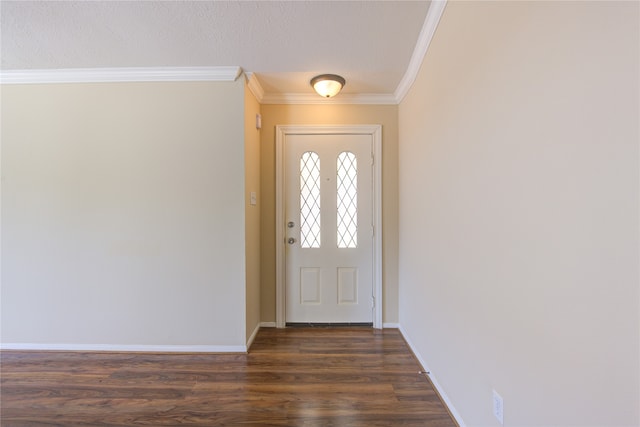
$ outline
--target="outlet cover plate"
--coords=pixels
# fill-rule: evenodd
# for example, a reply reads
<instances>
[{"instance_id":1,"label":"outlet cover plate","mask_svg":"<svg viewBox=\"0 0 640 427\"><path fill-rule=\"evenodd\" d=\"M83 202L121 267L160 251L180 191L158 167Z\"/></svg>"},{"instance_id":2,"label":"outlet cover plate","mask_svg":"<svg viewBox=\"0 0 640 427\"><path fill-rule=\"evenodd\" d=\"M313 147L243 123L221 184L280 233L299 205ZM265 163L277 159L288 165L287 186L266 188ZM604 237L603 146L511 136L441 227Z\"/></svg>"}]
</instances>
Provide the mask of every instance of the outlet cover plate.
<instances>
[{"instance_id":1,"label":"outlet cover plate","mask_svg":"<svg viewBox=\"0 0 640 427\"><path fill-rule=\"evenodd\" d=\"M504 424L504 407L503 398L493 389L493 413L496 418L500 423L502 427Z\"/></svg>"}]
</instances>

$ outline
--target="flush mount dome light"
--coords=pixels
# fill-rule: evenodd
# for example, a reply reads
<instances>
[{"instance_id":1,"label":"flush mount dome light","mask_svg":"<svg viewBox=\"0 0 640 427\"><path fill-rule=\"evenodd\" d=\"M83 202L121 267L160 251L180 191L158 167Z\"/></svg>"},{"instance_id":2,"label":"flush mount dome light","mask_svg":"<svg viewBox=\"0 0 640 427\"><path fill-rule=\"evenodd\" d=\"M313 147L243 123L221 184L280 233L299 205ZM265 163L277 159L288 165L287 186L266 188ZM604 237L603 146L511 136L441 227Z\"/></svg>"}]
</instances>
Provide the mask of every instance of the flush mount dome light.
<instances>
[{"instance_id":1,"label":"flush mount dome light","mask_svg":"<svg viewBox=\"0 0 640 427\"><path fill-rule=\"evenodd\" d=\"M332 74L322 74L324 75L319 75L310 80L310 84L319 95L326 98L330 98L338 94L344 86L346 82L344 78L338 75Z\"/></svg>"}]
</instances>

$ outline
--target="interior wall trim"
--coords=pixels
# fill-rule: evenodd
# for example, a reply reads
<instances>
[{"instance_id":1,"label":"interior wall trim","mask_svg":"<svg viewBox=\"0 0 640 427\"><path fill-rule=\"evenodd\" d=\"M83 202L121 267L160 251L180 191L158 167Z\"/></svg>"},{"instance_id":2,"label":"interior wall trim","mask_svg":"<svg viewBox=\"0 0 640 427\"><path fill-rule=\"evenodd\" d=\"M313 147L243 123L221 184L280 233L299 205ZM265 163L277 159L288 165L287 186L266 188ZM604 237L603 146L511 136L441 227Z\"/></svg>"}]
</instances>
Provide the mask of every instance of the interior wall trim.
<instances>
[{"instance_id":1,"label":"interior wall trim","mask_svg":"<svg viewBox=\"0 0 640 427\"><path fill-rule=\"evenodd\" d=\"M3 70L0 74L0 84L36 84L59 83L95 83L118 82L158 82L181 81L235 81L243 71L240 66L225 66L223 67L154 67L132 68L86 68L64 69L14 70Z\"/></svg>"},{"instance_id":2,"label":"interior wall trim","mask_svg":"<svg viewBox=\"0 0 640 427\"><path fill-rule=\"evenodd\" d=\"M261 328L275 328L276 326L276 322L261 322L260 325Z\"/></svg>"},{"instance_id":3,"label":"interior wall trim","mask_svg":"<svg viewBox=\"0 0 640 427\"><path fill-rule=\"evenodd\" d=\"M4 70L0 72L0 84L33 84L135 82L206 81L235 81L244 72L240 66L219 66L215 67L149 67L127 68L84 68L62 69ZM447 0L435 0L431 3L406 72L393 94L344 94L328 99L321 98L314 93L265 93L256 75L250 72L246 73L248 86L260 104L264 104L351 105L397 105L403 100L415 80L445 8Z\"/></svg>"},{"instance_id":4,"label":"interior wall trim","mask_svg":"<svg viewBox=\"0 0 640 427\"><path fill-rule=\"evenodd\" d=\"M246 346L246 352L250 348L254 341L261 327L261 325L259 324L257 324L249 338L248 338Z\"/></svg>"},{"instance_id":5,"label":"interior wall trim","mask_svg":"<svg viewBox=\"0 0 640 427\"><path fill-rule=\"evenodd\" d=\"M467 427L460 414L453 405L453 403L437 380L435 374L429 367L425 360L417 349L413 344L406 331L400 323L399 328L398 328L402 336L409 347L422 367L422 368L437 391L445 405L446 405L452 417L453 417L460 427Z\"/></svg>"},{"instance_id":6,"label":"interior wall trim","mask_svg":"<svg viewBox=\"0 0 640 427\"><path fill-rule=\"evenodd\" d=\"M265 95L264 90L257 77L254 72L245 72L245 77L247 82L247 86L255 97L258 103L262 104L264 96Z\"/></svg>"},{"instance_id":7,"label":"interior wall trim","mask_svg":"<svg viewBox=\"0 0 640 427\"><path fill-rule=\"evenodd\" d=\"M337 96L328 99L319 97L316 93L265 93L255 73L247 73L250 88L260 104L273 104L336 105L397 105L401 103L415 81L446 6L448 0L433 0L430 5L406 72L393 94L382 93L378 94L352 94L342 93Z\"/></svg>"},{"instance_id":8,"label":"interior wall trim","mask_svg":"<svg viewBox=\"0 0 640 427\"><path fill-rule=\"evenodd\" d=\"M293 104L316 105L352 105L356 104L371 105L393 105L397 104L394 94L348 94L342 93L337 96L330 98L323 98L315 93L285 93L281 94L277 93L266 93L262 99L261 104Z\"/></svg>"},{"instance_id":9,"label":"interior wall trim","mask_svg":"<svg viewBox=\"0 0 640 427\"><path fill-rule=\"evenodd\" d=\"M433 0L430 5L423 25L406 72L396 89L394 96L396 103L400 104L409 91L417 76L425 57L447 3L447 0Z\"/></svg>"},{"instance_id":10,"label":"interior wall trim","mask_svg":"<svg viewBox=\"0 0 640 427\"><path fill-rule=\"evenodd\" d=\"M241 345L237 346L217 345L122 345L100 344L70 344L42 343L1 343L0 348L2 350L37 351L77 351L100 352L138 352L177 353L247 353L247 346Z\"/></svg>"}]
</instances>

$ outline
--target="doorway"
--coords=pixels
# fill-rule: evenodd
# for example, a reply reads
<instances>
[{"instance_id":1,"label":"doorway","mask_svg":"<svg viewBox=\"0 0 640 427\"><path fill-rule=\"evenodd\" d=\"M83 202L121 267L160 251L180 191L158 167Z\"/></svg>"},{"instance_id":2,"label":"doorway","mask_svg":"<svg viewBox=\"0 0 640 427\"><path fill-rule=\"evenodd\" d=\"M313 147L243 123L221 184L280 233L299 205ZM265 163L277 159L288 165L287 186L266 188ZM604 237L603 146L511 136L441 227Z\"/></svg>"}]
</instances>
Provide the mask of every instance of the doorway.
<instances>
[{"instance_id":1,"label":"doorway","mask_svg":"<svg viewBox=\"0 0 640 427\"><path fill-rule=\"evenodd\" d=\"M381 179L381 125L354 125L350 126L276 126L276 327L283 327L288 323L372 323L375 328L382 328L382 262Z\"/></svg>"}]
</instances>

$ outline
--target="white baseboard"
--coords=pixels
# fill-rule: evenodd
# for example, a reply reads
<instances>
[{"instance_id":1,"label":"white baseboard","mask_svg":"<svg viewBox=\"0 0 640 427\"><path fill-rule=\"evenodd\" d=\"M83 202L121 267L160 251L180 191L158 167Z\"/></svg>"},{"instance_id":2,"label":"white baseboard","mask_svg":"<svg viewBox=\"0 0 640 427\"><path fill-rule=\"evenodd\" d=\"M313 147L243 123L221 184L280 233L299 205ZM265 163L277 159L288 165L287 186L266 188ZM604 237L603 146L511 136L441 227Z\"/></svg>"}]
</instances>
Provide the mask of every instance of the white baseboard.
<instances>
[{"instance_id":1,"label":"white baseboard","mask_svg":"<svg viewBox=\"0 0 640 427\"><path fill-rule=\"evenodd\" d=\"M261 322L260 325L260 327L264 327L275 328L276 326L276 322Z\"/></svg>"},{"instance_id":2,"label":"white baseboard","mask_svg":"<svg viewBox=\"0 0 640 427\"><path fill-rule=\"evenodd\" d=\"M247 353L247 346L205 345L122 345L100 344L68 344L14 343L1 343L0 348L2 350L50 351L77 351L100 352L147 352L170 353Z\"/></svg>"},{"instance_id":3,"label":"white baseboard","mask_svg":"<svg viewBox=\"0 0 640 427\"><path fill-rule=\"evenodd\" d=\"M397 323L383 323L383 328L393 329L397 329L399 328L399 324Z\"/></svg>"},{"instance_id":4,"label":"white baseboard","mask_svg":"<svg viewBox=\"0 0 640 427\"><path fill-rule=\"evenodd\" d=\"M399 325L399 330L405 340L418 360L425 372L429 372L428 376L441 398L460 427L465 427L466 425L461 416L454 406L452 402L447 395L440 384L439 384L433 371L431 371L426 362L411 341L407 333L403 328L402 325Z\"/></svg>"},{"instance_id":5,"label":"white baseboard","mask_svg":"<svg viewBox=\"0 0 640 427\"><path fill-rule=\"evenodd\" d=\"M259 323L255 328L253 332L247 341L246 347L247 351L251 346L259 331L261 327L261 326Z\"/></svg>"}]
</instances>

